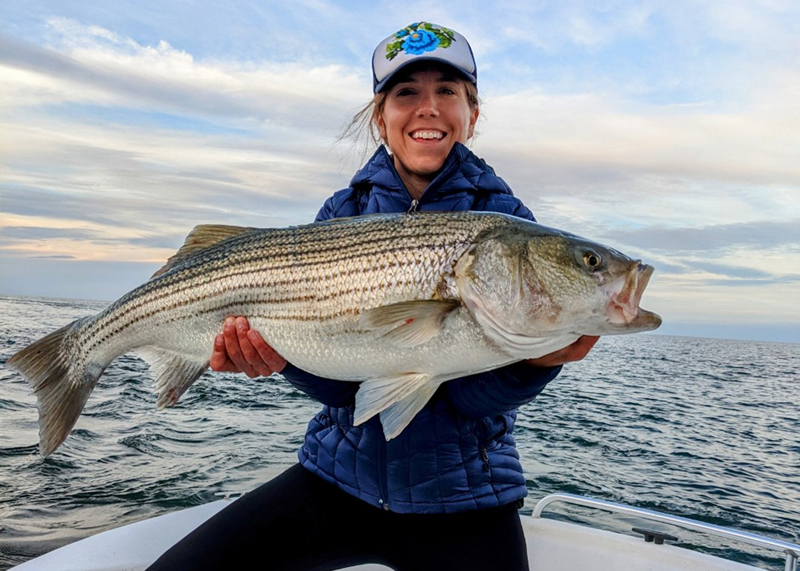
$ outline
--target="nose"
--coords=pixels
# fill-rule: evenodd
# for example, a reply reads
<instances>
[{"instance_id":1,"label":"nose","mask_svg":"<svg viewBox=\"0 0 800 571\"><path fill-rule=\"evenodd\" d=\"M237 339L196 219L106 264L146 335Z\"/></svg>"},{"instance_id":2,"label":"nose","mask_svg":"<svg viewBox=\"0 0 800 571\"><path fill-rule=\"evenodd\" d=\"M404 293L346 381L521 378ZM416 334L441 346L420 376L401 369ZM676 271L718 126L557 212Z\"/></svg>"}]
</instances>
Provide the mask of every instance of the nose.
<instances>
[{"instance_id":1,"label":"nose","mask_svg":"<svg viewBox=\"0 0 800 571\"><path fill-rule=\"evenodd\" d=\"M438 117L439 113L436 101L435 94L431 93L425 93L420 98L417 113L417 117Z\"/></svg>"}]
</instances>

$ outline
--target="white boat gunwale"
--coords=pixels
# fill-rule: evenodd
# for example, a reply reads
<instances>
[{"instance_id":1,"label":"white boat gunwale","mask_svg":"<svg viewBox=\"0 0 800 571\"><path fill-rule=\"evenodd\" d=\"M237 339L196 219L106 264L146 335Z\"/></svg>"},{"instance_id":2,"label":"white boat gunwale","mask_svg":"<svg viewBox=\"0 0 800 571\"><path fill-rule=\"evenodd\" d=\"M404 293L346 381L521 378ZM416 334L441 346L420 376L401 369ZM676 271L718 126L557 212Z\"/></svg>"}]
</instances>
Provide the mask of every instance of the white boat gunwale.
<instances>
[{"instance_id":1,"label":"white boat gunwale","mask_svg":"<svg viewBox=\"0 0 800 571\"><path fill-rule=\"evenodd\" d=\"M785 571L797 571L800 558L800 545L760 535L655 511L628 505L588 497L565 493L558 493L549 495L539 500L533 510L531 517L537 519L541 518L544 511L554 503L564 503L603 510L614 513L636 517L738 541L764 548L783 552L785 556Z\"/></svg>"}]
</instances>

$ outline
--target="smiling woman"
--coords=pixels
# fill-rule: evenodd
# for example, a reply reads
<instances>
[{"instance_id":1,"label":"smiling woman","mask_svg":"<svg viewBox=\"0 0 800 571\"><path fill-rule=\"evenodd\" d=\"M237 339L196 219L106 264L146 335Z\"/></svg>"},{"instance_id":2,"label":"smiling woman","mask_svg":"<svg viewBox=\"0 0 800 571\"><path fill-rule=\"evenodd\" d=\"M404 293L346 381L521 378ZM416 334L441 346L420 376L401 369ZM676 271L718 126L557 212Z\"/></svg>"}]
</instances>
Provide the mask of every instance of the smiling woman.
<instances>
[{"instance_id":1,"label":"smiling woman","mask_svg":"<svg viewBox=\"0 0 800 571\"><path fill-rule=\"evenodd\" d=\"M512 433L518 407L534 399L557 374L564 363L584 358L598 338L585 336L553 353L444 383L401 433L386 441L379 416L360 423L355 416L357 384L317 377L287 362L269 344L271 332L250 330L246 317L230 316L215 341L210 367L218 371L243 372L252 377L280 372L287 381L323 405L308 426L298 465L232 504L163 555L150 570L213 569L245 566L261 558L264 537L282 545L301 545L300 549L269 553L269 569L332 569L369 562L383 563L397 570L489 569L521 571L529 567L518 510L528 490ZM371 130L383 143L347 187L326 200L316 221L367 214L418 211L493 211L533 220L533 215L484 161L465 148L479 115L476 65L467 39L451 29L419 21L396 32L378 44L373 56L374 98L355 120L369 121ZM447 527L448 539L438 532Z\"/></svg>"},{"instance_id":2,"label":"smiling woman","mask_svg":"<svg viewBox=\"0 0 800 571\"><path fill-rule=\"evenodd\" d=\"M395 169L412 197L417 201L441 168L454 142L464 144L472 137L479 112L477 104L470 101L468 84L464 79L458 78L444 65L433 62L421 62L406 69L385 92L385 96L375 118L380 135L392 152Z\"/></svg>"}]
</instances>

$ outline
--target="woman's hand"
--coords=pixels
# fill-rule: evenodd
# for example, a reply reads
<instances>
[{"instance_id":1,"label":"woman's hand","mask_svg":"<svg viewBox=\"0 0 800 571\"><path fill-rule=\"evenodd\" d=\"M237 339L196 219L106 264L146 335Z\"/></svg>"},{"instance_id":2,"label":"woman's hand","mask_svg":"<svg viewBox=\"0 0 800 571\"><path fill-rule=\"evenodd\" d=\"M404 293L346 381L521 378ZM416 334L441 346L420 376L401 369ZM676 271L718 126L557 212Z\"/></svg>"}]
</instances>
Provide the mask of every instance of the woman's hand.
<instances>
[{"instance_id":1,"label":"woman's hand","mask_svg":"<svg viewBox=\"0 0 800 571\"><path fill-rule=\"evenodd\" d=\"M582 360L589 352L599 339L599 336L582 336L572 344L564 348L538 358L525 361L533 366L542 367L552 367L571 362Z\"/></svg>"},{"instance_id":2,"label":"woman's hand","mask_svg":"<svg viewBox=\"0 0 800 571\"><path fill-rule=\"evenodd\" d=\"M288 363L268 345L257 331L251 329L246 318L229 316L224 323L222 333L216 336L210 363L211 370L222 372L244 373L252 378L280 373Z\"/></svg>"}]
</instances>

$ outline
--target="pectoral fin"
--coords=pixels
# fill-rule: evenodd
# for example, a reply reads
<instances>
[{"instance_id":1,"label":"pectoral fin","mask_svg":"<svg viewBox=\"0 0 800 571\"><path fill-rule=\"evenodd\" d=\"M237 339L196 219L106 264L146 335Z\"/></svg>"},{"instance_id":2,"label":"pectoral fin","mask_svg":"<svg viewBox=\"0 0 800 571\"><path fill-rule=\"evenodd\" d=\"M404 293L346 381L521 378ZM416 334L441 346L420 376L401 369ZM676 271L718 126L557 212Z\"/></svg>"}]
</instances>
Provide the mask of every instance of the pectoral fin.
<instances>
[{"instance_id":1,"label":"pectoral fin","mask_svg":"<svg viewBox=\"0 0 800 571\"><path fill-rule=\"evenodd\" d=\"M384 327L394 327L385 334L384 338L402 347L411 347L419 345L433 338L441 332L446 317L461 304L457 301L451 300L418 300L393 304L372 309L365 312L359 317L359 326L366 330L378 329Z\"/></svg>"},{"instance_id":2,"label":"pectoral fin","mask_svg":"<svg viewBox=\"0 0 800 571\"><path fill-rule=\"evenodd\" d=\"M208 368L209 364L208 360L201 361L194 357L179 354L153 347L143 347L136 351L148 364L155 377L155 383L158 394L157 407L160 410L174 405L180 397Z\"/></svg>"}]
</instances>

